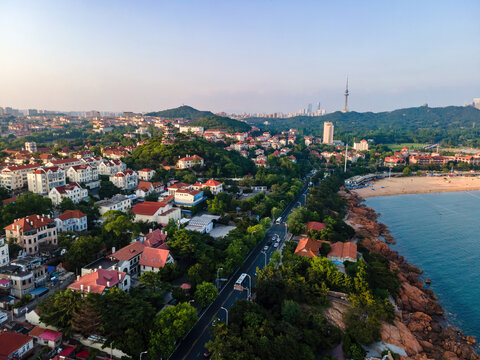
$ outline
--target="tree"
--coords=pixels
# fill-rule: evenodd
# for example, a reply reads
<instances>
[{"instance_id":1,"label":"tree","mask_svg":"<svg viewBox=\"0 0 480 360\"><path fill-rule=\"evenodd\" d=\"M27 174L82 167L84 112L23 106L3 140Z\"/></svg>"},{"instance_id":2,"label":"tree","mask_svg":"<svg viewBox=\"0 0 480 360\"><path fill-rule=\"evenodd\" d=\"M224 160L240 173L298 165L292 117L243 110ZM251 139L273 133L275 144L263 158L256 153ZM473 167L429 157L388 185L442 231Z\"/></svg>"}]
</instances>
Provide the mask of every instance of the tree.
<instances>
[{"instance_id":1,"label":"tree","mask_svg":"<svg viewBox=\"0 0 480 360\"><path fill-rule=\"evenodd\" d=\"M109 198L119 193L121 193L121 189L117 187L110 181L106 180L102 180L100 183L100 187L98 195L99 195L100 199Z\"/></svg>"},{"instance_id":2,"label":"tree","mask_svg":"<svg viewBox=\"0 0 480 360\"><path fill-rule=\"evenodd\" d=\"M100 310L98 307L99 302L98 298L99 294L92 293L88 293L79 306L72 314L72 329L76 332L78 332L85 336L98 333L101 322Z\"/></svg>"},{"instance_id":3,"label":"tree","mask_svg":"<svg viewBox=\"0 0 480 360\"><path fill-rule=\"evenodd\" d=\"M300 305L296 302L292 300L285 300L282 304L281 314L284 321L289 323L293 325L295 325L297 321L301 314L301 310Z\"/></svg>"},{"instance_id":4,"label":"tree","mask_svg":"<svg viewBox=\"0 0 480 360\"><path fill-rule=\"evenodd\" d=\"M100 238L94 236L88 235L90 236L81 236L76 239L70 246L67 252L66 256L67 266L69 270L77 272L77 270L96 259L96 256L101 249L103 244Z\"/></svg>"},{"instance_id":5,"label":"tree","mask_svg":"<svg viewBox=\"0 0 480 360\"><path fill-rule=\"evenodd\" d=\"M104 221L103 226L104 234L103 238L105 243L108 248L114 247L119 248L123 247L129 244L132 238L133 228L133 223L130 217L126 214L120 211L108 211L103 215Z\"/></svg>"},{"instance_id":6,"label":"tree","mask_svg":"<svg viewBox=\"0 0 480 360\"><path fill-rule=\"evenodd\" d=\"M67 289L55 293L49 296L44 302L39 305L40 311L40 321L46 324L59 328L68 335L72 333L73 316L79 309L82 303L82 297L80 293Z\"/></svg>"},{"instance_id":7,"label":"tree","mask_svg":"<svg viewBox=\"0 0 480 360\"><path fill-rule=\"evenodd\" d=\"M309 219L310 215L308 210L304 207L298 207L288 216L287 223L289 230L292 234L297 235L304 233L305 229L305 224Z\"/></svg>"},{"instance_id":8,"label":"tree","mask_svg":"<svg viewBox=\"0 0 480 360\"><path fill-rule=\"evenodd\" d=\"M410 166L409 168L408 166L404 168L402 172L403 176L411 176L412 174L412 170L411 172Z\"/></svg>"},{"instance_id":9,"label":"tree","mask_svg":"<svg viewBox=\"0 0 480 360\"><path fill-rule=\"evenodd\" d=\"M61 202L59 206L60 211L64 212L68 210L75 210L75 205L71 199L66 197L64 197Z\"/></svg>"},{"instance_id":10,"label":"tree","mask_svg":"<svg viewBox=\"0 0 480 360\"><path fill-rule=\"evenodd\" d=\"M160 313L155 316L153 327L150 333L150 354L155 357L160 357L167 358L175 348L175 342L180 338L184 336L196 322L198 318L195 308L187 303L180 303L178 305L164 308Z\"/></svg>"},{"instance_id":11,"label":"tree","mask_svg":"<svg viewBox=\"0 0 480 360\"><path fill-rule=\"evenodd\" d=\"M219 294L217 289L212 283L208 282L202 282L202 283L198 285L194 295L194 299L203 307L211 303L218 295Z\"/></svg>"}]
</instances>

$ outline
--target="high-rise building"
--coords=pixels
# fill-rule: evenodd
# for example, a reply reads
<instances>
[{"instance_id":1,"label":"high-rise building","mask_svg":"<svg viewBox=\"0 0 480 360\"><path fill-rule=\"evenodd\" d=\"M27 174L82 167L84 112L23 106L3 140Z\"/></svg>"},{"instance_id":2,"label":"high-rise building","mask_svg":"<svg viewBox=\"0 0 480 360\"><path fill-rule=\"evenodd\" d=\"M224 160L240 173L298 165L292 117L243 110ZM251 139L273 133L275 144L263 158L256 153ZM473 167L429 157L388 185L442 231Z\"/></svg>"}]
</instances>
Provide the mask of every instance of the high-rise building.
<instances>
[{"instance_id":1,"label":"high-rise building","mask_svg":"<svg viewBox=\"0 0 480 360\"><path fill-rule=\"evenodd\" d=\"M334 125L333 124L332 122L324 122L323 142L325 144L333 144Z\"/></svg>"},{"instance_id":2,"label":"high-rise building","mask_svg":"<svg viewBox=\"0 0 480 360\"><path fill-rule=\"evenodd\" d=\"M474 98L472 102L472 106L480 110L480 98Z\"/></svg>"},{"instance_id":3,"label":"high-rise building","mask_svg":"<svg viewBox=\"0 0 480 360\"><path fill-rule=\"evenodd\" d=\"M349 94L348 85L348 77L347 75L346 90L345 88L344 99L344 107L342 111L343 112L345 113L348 112L348 98Z\"/></svg>"},{"instance_id":4,"label":"high-rise building","mask_svg":"<svg viewBox=\"0 0 480 360\"><path fill-rule=\"evenodd\" d=\"M321 102L318 102L317 106L317 110L321 110Z\"/></svg>"},{"instance_id":5,"label":"high-rise building","mask_svg":"<svg viewBox=\"0 0 480 360\"><path fill-rule=\"evenodd\" d=\"M312 104L308 104L307 114L308 113L309 115L312 111Z\"/></svg>"}]
</instances>

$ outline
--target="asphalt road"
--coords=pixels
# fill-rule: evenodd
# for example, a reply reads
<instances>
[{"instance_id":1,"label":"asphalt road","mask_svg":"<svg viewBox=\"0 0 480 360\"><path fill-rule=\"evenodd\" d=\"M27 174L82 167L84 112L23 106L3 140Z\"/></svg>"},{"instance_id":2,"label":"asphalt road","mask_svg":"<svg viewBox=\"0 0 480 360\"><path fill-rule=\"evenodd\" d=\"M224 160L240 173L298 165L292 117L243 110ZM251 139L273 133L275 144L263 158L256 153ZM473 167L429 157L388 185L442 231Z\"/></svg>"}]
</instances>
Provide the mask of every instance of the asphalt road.
<instances>
[{"instance_id":1,"label":"asphalt road","mask_svg":"<svg viewBox=\"0 0 480 360\"><path fill-rule=\"evenodd\" d=\"M280 249L284 244L287 228L285 223L272 225L267 231L265 239L258 244L250 253L242 265L222 288L218 297L207 309L200 317L198 321L186 336L182 340L169 358L173 360L178 359L202 359L206 343L213 338L210 332L212 319L218 318L224 322L226 319L226 313L221 307L229 308L239 299L247 299L247 291L238 291L233 289L234 283L242 273L250 274L253 284L257 267L261 269L265 266L265 256L262 252L268 241L271 240L274 234L278 234L281 240L278 247ZM286 208L282 214L282 220L285 220L288 215L295 207L305 204L307 190L309 185L305 185L302 191ZM275 242L273 242L266 252L266 262L268 263L272 254L277 249L273 246Z\"/></svg>"}]
</instances>

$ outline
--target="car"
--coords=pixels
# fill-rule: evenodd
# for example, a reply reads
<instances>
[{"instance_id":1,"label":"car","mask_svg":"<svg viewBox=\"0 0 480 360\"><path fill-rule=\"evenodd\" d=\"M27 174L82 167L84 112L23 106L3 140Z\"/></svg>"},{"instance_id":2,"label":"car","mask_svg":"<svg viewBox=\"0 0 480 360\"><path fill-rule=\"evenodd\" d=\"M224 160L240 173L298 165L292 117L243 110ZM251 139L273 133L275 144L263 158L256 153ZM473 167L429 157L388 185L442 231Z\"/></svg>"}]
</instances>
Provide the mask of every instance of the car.
<instances>
[{"instance_id":1,"label":"car","mask_svg":"<svg viewBox=\"0 0 480 360\"><path fill-rule=\"evenodd\" d=\"M278 248L279 244L280 243L275 243L274 246L274 248Z\"/></svg>"},{"instance_id":2,"label":"car","mask_svg":"<svg viewBox=\"0 0 480 360\"><path fill-rule=\"evenodd\" d=\"M276 237L276 233L272 238L273 241L275 241Z\"/></svg>"},{"instance_id":3,"label":"car","mask_svg":"<svg viewBox=\"0 0 480 360\"><path fill-rule=\"evenodd\" d=\"M221 321L221 319L217 317L218 318L214 318L212 321L211 325L212 327L216 327Z\"/></svg>"},{"instance_id":4,"label":"car","mask_svg":"<svg viewBox=\"0 0 480 360\"><path fill-rule=\"evenodd\" d=\"M203 352L203 357L206 358L210 358L212 354L210 351L206 350Z\"/></svg>"},{"instance_id":5,"label":"car","mask_svg":"<svg viewBox=\"0 0 480 360\"><path fill-rule=\"evenodd\" d=\"M268 246L272 245L272 241L269 241L266 243L267 245Z\"/></svg>"},{"instance_id":6,"label":"car","mask_svg":"<svg viewBox=\"0 0 480 360\"><path fill-rule=\"evenodd\" d=\"M277 238L276 242L279 243L281 241L280 238Z\"/></svg>"},{"instance_id":7,"label":"car","mask_svg":"<svg viewBox=\"0 0 480 360\"><path fill-rule=\"evenodd\" d=\"M3 312L0 312L0 324L2 324L2 323L7 321L8 319L8 314Z\"/></svg>"},{"instance_id":8,"label":"car","mask_svg":"<svg viewBox=\"0 0 480 360\"><path fill-rule=\"evenodd\" d=\"M263 250L266 251L268 250L269 246L265 246Z\"/></svg>"}]
</instances>

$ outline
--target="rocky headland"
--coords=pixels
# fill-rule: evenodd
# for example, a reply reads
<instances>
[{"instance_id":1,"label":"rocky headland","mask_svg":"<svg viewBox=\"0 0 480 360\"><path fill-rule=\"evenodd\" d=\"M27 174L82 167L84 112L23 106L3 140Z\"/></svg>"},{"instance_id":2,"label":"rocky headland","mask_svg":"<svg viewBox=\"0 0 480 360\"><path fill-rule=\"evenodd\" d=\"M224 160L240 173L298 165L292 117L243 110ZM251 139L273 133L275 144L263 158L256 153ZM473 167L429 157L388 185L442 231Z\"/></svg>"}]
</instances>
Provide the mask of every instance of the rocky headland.
<instances>
[{"instance_id":1,"label":"rocky headland","mask_svg":"<svg viewBox=\"0 0 480 360\"><path fill-rule=\"evenodd\" d=\"M444 312L432 290L426 289L420 276L421 270L407 263L403 257L389 247L382 239L389 243L395 243L385 225L381 224L377 221L378 216L373 209L366 206L360 196L354 193L344 194L349 210L348 223L355 228L358 237L364 247L371 251L379 253L388 259L392 270L398 270L398 276L401 283L399 292L395 299L397 310L395 324L382 324L382 341L404 348L410 359L433 359L454 360L459 359L480 360L480 356L475 351L476 339L470 336L466 336L457 329L446 324Z\"/></svg>"}]
</instances>

